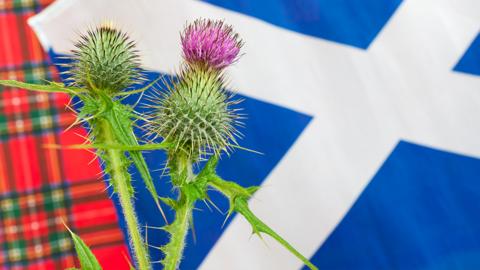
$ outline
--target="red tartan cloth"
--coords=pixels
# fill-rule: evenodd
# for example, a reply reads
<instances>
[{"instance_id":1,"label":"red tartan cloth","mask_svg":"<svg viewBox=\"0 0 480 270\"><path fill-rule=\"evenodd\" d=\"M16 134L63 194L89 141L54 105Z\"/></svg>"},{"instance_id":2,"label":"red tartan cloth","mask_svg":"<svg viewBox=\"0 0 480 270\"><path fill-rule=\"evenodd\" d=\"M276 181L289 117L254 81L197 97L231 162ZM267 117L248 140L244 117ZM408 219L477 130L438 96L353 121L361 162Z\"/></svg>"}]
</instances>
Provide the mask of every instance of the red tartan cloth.
<instances>
[{"instance_id":1,"label":"red tartan cloth","mask_svg":"<svg viewBox=\"0 0 480 270\"><path fill-rule=\"evenodd\" d=\"M86 131L81 127L76 127L66 132L62 131L75 120L75 115L66 109L69 97L62 94L35 93L15 88L4 88L0 86L0 269L62 269L79 266L70 237L62 222L65 222L73 231L77 232L92 249L105 269L128 269L127 257L127 248L119 226L113 203L108 197L105 190L106 184L98 177L101 171L98 161L91 162L95 155L84 150L70 150L46 148L47 144L59 144L64 145L82 143ZM40 83L45 80L59 80L56 72L26 21L35 14L52 2L52 0L0 0L0 79L13 79L34 83Z\"/></svg>"}]
</instances>

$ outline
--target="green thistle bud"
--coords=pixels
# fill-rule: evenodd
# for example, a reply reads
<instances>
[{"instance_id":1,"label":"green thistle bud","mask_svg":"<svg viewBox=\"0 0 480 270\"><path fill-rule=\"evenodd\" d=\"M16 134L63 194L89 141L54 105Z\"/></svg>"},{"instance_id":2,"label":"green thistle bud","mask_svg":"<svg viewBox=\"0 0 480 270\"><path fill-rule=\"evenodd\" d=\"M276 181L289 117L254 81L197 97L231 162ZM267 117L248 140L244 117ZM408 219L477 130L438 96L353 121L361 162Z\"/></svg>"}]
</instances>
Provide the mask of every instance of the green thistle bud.
<instances>
[{"instance_id":1,"label":"green thistle bud","mask_svg":"<svg viewBox=\"0 0 480 270\"><path fill-rule=\"evenodd\" d=\"M132 85L140 82L143 78L140 71L139 55L135 48L135 43L129 39L127 34L116 29L109 25L103 25L93 30L89 30L86 35L82 35L79 40L75 45L76 49L72 51L72 63L68 65L69 69L68 73L71 84L75 86L94 90L98 89L109 94L114 94Z\"/></svg>"},{"instance_id":2,"label":"green thistle bud","mask_svg":"<svg viewBox=\"0 0 480 270\"><path fill-rule=\"evenodd\" d=\"M170 142L174 145L171 150L171 154L183 152L192 162L202 156L210 154L218 154L229 149L232 144L236 144L235 136L240 135L235 126L242 124L238 120L242 117L237 113L238 109L231 108L241 100L233 100L232 95L225 91L223 75L213 68L209 68L204 65L185 65L180 75L180 79L165 93L151 99L158 104L152 106L154 110L150 116L149 131L151 135L163 137L165 141Z\"/></svg>"}]
</instances>

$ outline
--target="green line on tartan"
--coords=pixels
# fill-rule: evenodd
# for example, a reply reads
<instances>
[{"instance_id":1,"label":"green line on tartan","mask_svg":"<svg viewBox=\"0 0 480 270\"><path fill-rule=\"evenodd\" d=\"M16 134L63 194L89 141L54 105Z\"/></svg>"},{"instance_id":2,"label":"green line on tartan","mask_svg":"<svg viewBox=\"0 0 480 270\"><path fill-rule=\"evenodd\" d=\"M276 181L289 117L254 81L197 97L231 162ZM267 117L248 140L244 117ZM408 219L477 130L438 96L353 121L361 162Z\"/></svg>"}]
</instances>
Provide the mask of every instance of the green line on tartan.
<instances>
[{"instance_id":1,"label":"green line on tartan","mask_svg":"<svg viewBox=\"0 0 480 270\"><path fill-rule=\"evenodd\" d=\"M44 186L42 189L42 193L44 201L44 209L48 212L54 212L55 210L65 208L65 205L64 190L60 188L53 188L49 186Z\"/></svg>"},{"instance_id":2,"label":"green line on tartan","mask_svg":"<svg viewBox=\"0 0 480 270\"><path fill-rule=\"evenodd\" d=\"M20 207L19 206L18 197L11 196L13 197L11 198L2 199L2 201L0 201L0 216L6 218L19 218L21 215Z\"/></svg>"},{"instance_id":3,"label":"green line on tartan","mask_svg":"<svg viewBox=\"0 0 480 270\"><path fill-rule=\"evenodd\" d=\"M72 249L72 245L70 237L69 232L64 230L60 230L49 234L48 238L51 251L51 254L61 254Z\"/></svg>"},{"instance_id":4,"label":"green line on tartan","mask_svg":"<svg viewBox=\"0 0 480 270\"><path fill-rule=\"evenodd\" d=\"M27 260L26 247L26 241L22 239L18 239L18 240L11 241L7 241L6 245L8 250L7 255L7 261L13 263L21 262Z\"/></svg>"}]
</instances>

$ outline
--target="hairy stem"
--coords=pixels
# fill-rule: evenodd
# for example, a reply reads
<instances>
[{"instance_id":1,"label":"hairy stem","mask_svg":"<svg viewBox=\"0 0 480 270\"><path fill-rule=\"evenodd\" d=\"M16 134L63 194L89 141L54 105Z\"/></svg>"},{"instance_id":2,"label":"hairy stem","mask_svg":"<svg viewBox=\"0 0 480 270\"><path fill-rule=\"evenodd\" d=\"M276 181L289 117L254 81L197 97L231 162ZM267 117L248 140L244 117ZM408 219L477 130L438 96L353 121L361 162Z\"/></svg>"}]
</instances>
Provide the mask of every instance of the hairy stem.
<instances>
[{"instance_id":1,"label":"hairy stem","mask_svg":"<svg viewBox=\"0 0 480 270\"><path fill-rule=\"evenodd\" d=\"M183 251L185 246L185 239L188 232L189 226L189 220L190 222L193 207L193 203L182 193L183 198L180 199L175 208L176 212L175 220L172 224L165 227L165 230L170 233L171 237L169 243L162 248L164 253L165 253L165 257L162 262L165 270L174 270L178 269L179 264L182 258Z\"/></svg>"},{"instance_id":2,"label":"hairy stem","mask_svg":"<svg viewBox=\"0 0 480 270\"><path fill-rule=\"evenodd\" d=\"M161 248L166 256L162 261L165 270L174 270L178 269L184 251L186 236L188 232L189 226L192 221L192 213L196 200L202 196L202 193L194 180L195 176L192 170L192 163L187 156L180 154L170 155L169 160L170 174L172 183L179 188L179 198L171 204L176 213L174 222L170 225L165 226L164 228L170 235L170 240L168 244Z\"/></svg>"},{"instance_id":3,"label":"hairy stem","mask_svg":"<svg viewBox=\"0 0 480 270\"><path fill-rule=\"evenodd\" d=\"M209 185L216 189L226 196L230 201L230 212L235 211L244 216L251 225L254 233L255 233L261 237L260 233L265 233L273 238L303 262L308 267L313 270L317 270L319 269L315 266L305 257L284 239L257 217L255 216L248 206L248 199L257 188L256 187L248 188L244 188L233 182L224 180L215 175L209 178Z\"/></svg>"},{"instance_id":4,"label":"hairy stem","mask_svg":"<svg viewBox=\"0 0 480 270\"><path fill-rule=\"evenodd\" d=\"M146 270L150 269L149 257L140 232L139 229L140 227L135 214L133 206L131 193L128 187L127 183L130 182L130 176L127 170L127 165L124 161L125 157L123 151L116 149L107 149L105 152L110 162L111 168L111 178L115 183L116 190L118 194L121 207L126 221L128 232L133 248L134 256L140 270ZM103 134L102 134L105 141L118 143L115 137L109 122L104 120L105 121L99 121L100 126L99 128Z\"/></svg>"}]
</instances>

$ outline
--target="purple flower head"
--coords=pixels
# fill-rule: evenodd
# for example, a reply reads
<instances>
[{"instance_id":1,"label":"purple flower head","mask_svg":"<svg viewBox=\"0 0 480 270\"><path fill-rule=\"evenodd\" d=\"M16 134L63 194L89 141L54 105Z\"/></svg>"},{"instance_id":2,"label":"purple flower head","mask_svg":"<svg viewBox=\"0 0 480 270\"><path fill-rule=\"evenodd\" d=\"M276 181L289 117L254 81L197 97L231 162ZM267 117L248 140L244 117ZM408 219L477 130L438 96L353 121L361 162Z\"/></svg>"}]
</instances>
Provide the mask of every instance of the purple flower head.
<instances>
[{"instance_id":1,"label":"purple flower head","mask_svg":"<svg viewBox=\"0 0 480 270\"><path fill-rule=\"evenodd\" d=\"M202 19L197 19L194 23L187 26L185 30L181 35L181 40L183 52L183 56L186 61L191 64L202 63L219 70L222 69L236 61L243 43L236 32L235 34L231 26L225 25L223 21L214 21Z\"/></svg>"}]
</instances>

